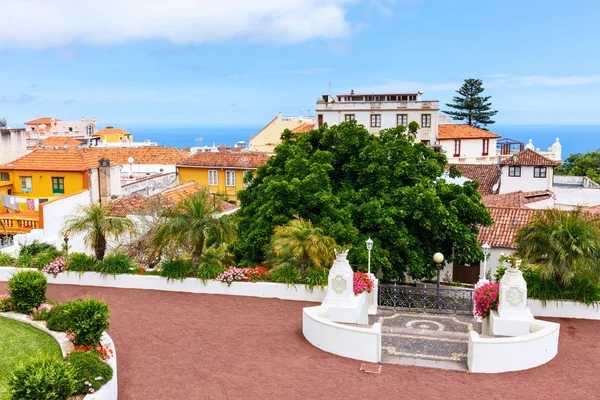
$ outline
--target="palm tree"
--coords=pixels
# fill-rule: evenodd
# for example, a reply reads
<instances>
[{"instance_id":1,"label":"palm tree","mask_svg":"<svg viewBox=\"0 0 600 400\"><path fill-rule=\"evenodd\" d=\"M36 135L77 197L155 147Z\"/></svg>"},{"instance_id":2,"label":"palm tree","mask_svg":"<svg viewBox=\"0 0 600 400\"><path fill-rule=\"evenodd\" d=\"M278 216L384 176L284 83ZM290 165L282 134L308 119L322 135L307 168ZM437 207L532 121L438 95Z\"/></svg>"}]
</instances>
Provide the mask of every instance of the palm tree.
<instances>
[{"instance_id":1,"label":"palm tree","mask_svg":"<svg viewBox=\"0 0 600 400\"><path fill-rule=\"evenodd\" d=\"M333 262L334 248L336 244L334 239L325 235L322 229L313 226L311 222L296 216L286 224L276 227L270 243L271 263L279 266L288 265L292 262L296 263L300 268L301 277L304 275L309 265L319 268L327 268Z\"/></svg>"},{"instance_id":2,"label":"palm tree","mask_svg":"<svg viewBox=\"0 0 600 400\"><path fill-rule=\"evenodd\" d=\"M202 253L205 247L205 243L209 235L214 232L218 236L216 244L220 244L219 240L230 235L230 233L224 232L216 232L221 225L218 219L214 219L214 214L218 211L219 199L205 191L200 191L194 195L185 198L178 205L172 209L168 209L162 214L165 219L164 224L158 228L153 238L156 244L161 248L173 244L186 248L191 254L194 267L198 267Z\"/></svg>"},{"instance_id":3,"label":"palm tree","mask_svg":"<svg viewBox=\"0 0 600 400\"><path fill-rule=\"evenodd\" d=\"M519 229L514 240L518 248L517 254L529 263L536 264L542 276L555 279L563 285L568 284L576 274L585 274L597 280L600 275L600 264L597 260L600 249L600 232L598 220L579 209L568 211L564 211L553 209L547 209L535 214L528 225Z\"/></svg>"},{"instance_id":4,"label":"palm tree","mask_svg":"<svg viewBox=\"0 0 600 400\"><path fill-rule=\"evenodd\" d=\"M125 234L130 234L135 231L133 222L127 218L111 216L108 207L95 204L79 205L77 215L67 216L63 227L63 234L68 235L76 233L80 233L85 234L84 240L87 245L91 247L94 251L98 260L102 261L106 252L107 242L107 237L111 236L117 239Z\"/></svg>"}]
</instances>

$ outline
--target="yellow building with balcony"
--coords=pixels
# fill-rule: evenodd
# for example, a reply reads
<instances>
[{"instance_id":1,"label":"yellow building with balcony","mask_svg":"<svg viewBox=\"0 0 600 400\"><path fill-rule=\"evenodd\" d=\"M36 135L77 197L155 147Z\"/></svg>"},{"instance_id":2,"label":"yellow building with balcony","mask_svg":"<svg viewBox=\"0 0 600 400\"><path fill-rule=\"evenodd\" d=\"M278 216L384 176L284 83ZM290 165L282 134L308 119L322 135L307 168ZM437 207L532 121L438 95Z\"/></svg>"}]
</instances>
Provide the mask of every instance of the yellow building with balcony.
<instances>
[{"instance_id":1,"label":"yellow building with balcony","mask_svg":"<svg viewBox=\"0 0 600 400\"><path fill-rule=\"evenodd\" d=\"M217 153L207 152L198 152L183 160L177 166L177 172L180 185L187 182L195 181L212 193L218 194L230 200L237 200L237 192L245 188L244 179L245 174L249 171L253 171L267 162L268 156L262 153L234 152L221 152Z\"/></svg>"}]
</instances>

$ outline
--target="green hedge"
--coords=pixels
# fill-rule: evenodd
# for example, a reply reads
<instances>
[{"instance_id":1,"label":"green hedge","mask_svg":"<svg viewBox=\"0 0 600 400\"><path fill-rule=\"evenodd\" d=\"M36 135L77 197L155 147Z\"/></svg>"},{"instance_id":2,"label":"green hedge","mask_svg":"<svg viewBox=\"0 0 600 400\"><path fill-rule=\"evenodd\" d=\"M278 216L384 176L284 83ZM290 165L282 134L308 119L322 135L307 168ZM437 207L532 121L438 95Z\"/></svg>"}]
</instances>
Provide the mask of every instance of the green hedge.
<instances>
[{"instance_id":1,"label":"green hedge","mask_svg":"<svg viewBox=\"0 0 600 400\"><path fill-rule=\"evenodd\" d=\"M46 301L46 295L47 281L44 275L37 271L20 271L12 276L8 282L8 288L14 310L21 313L29 314L33 308L38 306Z\"/></svg>"},{"instance_id":2,"label":"green hedge","mask_svg":"<svg viewBox=\"0 0 600 400\"><path fill-rule=\"evenodd\" d=\"M48 329L56 331L61 331L72 330L75 335L74 343L79 346L99 343L102 333L110 327L109 318L110 313L108 306L105 302L92 298L88 298L83 300L77 300L61 304L56 306L51 310L47 325Z\"/></svg>"},{"instance_id":3,"label":"green hedge","mask_svg":"<svg viewBox=\"0 0 600 400\"><path fill-rule=\"evenodd\" d=\"M65 359L65 362L72 367L74 373L75 385L75 391L79 394L90 394L90 387L95 391L112 378L113 374L112 368L106 363L100 360L97 354L78 351L70 353Z\"/></svg>"},{"instance_id":4,"label":"green hedge","mask_svg":"<svg viewBox=\"0 0 600 400\"><path fill-rule=\"evenodd\" d=\"M10 391L12 399L25 400L65 400L69 398L74 391L75 385L74 371L69 365L60 360L44 359L31 362L21 367L15 371L9 382Z\"/></svg>"}]
</instances>

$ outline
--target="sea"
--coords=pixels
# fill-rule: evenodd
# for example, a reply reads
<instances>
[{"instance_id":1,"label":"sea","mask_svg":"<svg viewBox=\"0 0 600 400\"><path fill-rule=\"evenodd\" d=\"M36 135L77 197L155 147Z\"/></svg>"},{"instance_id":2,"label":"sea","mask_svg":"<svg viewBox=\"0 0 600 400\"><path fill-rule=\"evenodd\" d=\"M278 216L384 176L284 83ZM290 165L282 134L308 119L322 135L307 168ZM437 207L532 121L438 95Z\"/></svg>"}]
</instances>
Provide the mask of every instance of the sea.
<instances>
[{"instance_id":1,"label":"sea","mask_svg":"<svg viewBox=\"0 0 600 400\"><path fill-rule=\"evenodd\" d=\"M231 146L240 141L248 142L250 138L260 130L263 126L234 126L228 127L220 126L216 127L204 126L134 125L122 124L118 125L133 134L135 141L142 141L148 139L163 146L181 148L199 146L225 145ZM562 146L562 159L567 158L570 154L587 152L600 149L600 125L491 125L489 130L503 137L519 141L527 144L531 138L534 147L546 151L558 137Z\"/></svg>"}]
</instances>

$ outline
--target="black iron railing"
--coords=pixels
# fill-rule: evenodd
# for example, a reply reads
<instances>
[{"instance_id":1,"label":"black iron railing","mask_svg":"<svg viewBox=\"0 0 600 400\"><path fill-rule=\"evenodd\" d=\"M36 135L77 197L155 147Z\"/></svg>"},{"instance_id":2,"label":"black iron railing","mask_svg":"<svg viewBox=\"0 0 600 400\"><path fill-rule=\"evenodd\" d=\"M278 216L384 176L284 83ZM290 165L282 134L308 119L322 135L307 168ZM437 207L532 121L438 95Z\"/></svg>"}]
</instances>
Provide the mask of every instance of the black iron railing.
<instances>
[{"instance_id":1,"label":"black iron railing","mask_svg":"<svg viewBox=\"0 0 600 400\"><path fill-rule=\"evenodd\" d=\"M438 293L437 288L420 288L409 286L390 284L380 284L378 289L379 293L378 304L383 307L390 307L402 309L436 313L465 314L472 314L474 306L473 293L473 289L461 288L441 288Z\"/></svg>"}]
</instances>

